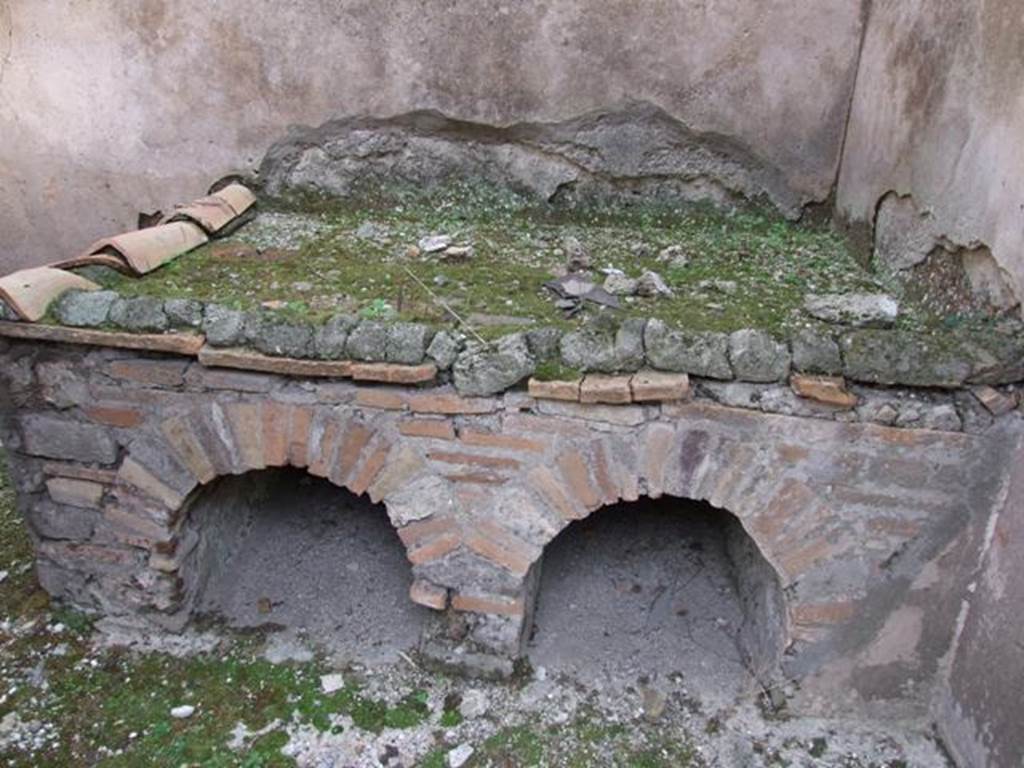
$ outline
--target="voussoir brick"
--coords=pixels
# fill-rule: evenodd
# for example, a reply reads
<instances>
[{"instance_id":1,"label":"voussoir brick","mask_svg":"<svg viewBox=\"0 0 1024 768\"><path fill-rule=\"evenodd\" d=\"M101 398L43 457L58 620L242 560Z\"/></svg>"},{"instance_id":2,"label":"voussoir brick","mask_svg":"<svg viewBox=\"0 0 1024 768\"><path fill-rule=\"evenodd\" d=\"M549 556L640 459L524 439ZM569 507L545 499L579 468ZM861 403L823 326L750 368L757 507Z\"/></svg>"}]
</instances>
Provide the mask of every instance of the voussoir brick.
<instances>
[{"instance_id":1,"label":"voussoir brick","mask_svg":"<svg viewBox=\"0 0 1024 768\"><path fill-rule=\"evenodd\" d=\"M306 467L309 463L309 439L313 416L313 409L307 406L294 406L291 410L289 427L288 460L291 465L297 467Z\"/></svg>"},{"instance_id":2,"label":"voussoir brick","mask_svg":"<svg viewBox=\"0 0 1024 768\"><path fill-rule=\"evenodd\" d=\"M264 466L273 467L285 466L288 462L289 454L290 422L291 417L289 405L269 401L262 404L261 426L262 430L261 441L264 453Z\"/></svg>"},{"instance_id":3,"label":"voussoir brick","mask_svg":"<svg viewBox=\"0 0 1024 768\"><path fill-rule=\"evenodd\" d=\"M582 518L585 514L571 496L569 491L546 466L536 466L529 471L527 479L531 487L565 520L573 520Z\"/></svg>"},{"instance_id":4,"label":"voussoir brick","mask_svg":"<svg viewBox=\"0 0 1024 768\"><path fill-rule=\"evenodd\" d=\"M266 466L263 445L262 410L260 404L248 403L231 403L225 406L225 413L232 432L239 459L246 470L261 469Z\"/></svg>"},{"instance_id":5,"label":"voussoir brick","mask_svg":"<svg viewBox=\"0 0 1024 768\"><path fill-rule=\"evenodd\" d=\"M441 534L413 547L407 548L407 558L414 566L426 564L441 559L458 548L461 543L461 536L456 532L448 532Z\"/></svg>"},{"instance_id":6,"label":"voussoir brick","mask_svg":"<svg viewBox=\"0 0 1024 768\"><path fill-rule=\"evenodd\" d=\"M644 476L647 480L648 494L653 498L657 498L663 495L665 487L665 471L670 452L675 436L675 430L670 426L663 424L653 424L646 428L642 442L643 448Z\"/></svg>"},{"instance_id":7,"label":"voussoir brick","mask_svg":"<svg viewBox=\"0 0 1024 768\"><path fill-rule=\"evenodd\" d=\"M585 507L592 510L601 505L601 497L591 478L587 463L582 454L576 451L566 451L559 456L557 462L567 487L574 497Z\"/></svg>"},{"instance_id":8,"label":"voussoir brick","mask_svg":"<svg viewBox=\"0 0 1024 768\"><path fill-rule=\"evenodd\" d=\"M390 496L425 468L426 464L423 458L418 451L409 445L399 447L389 458L384 467L369 487L368 492L371 500L375 503Z\"/></svg>"},{"instance_id":9,"label":"voussoir brick","mask_svg":"<svg viewBox=\"0 0 1024 768\"><path fill-rule=\"evenodd\" d=\"M438 535L458 531L458 526L452 518L444 516L433 516L422 520L412 522L398 529L398 534L404 545L408 548L415 547L427 540Z\"/></svg>"},{"instance_id":10,"label":"voussoir brick","mask_svg":"<svg viewBox=\"0 0 1024 768\"><path fill-rule=\"evenodd\" d=\"M603 439L593 440L591 452L593 459L594 478L600 491L605 504L611 504L617 502L621 496L621 492L615 479L618 473L613 470L609 462L609 451Z\"/></svg>"},{"instance_id":11,"label":"voussoir brick","mask_svg":"<svg viewBox=\"0 0 1024 768\"><path fill-rule=\"evenodd\" d=\"M123 462L118 472L118 481L126 484L142 492L147 496L162 503L166 508L171 510L178 509L184 501L184 496L163 482L149 470L131 457L127 457Z\"/></svg>"},{"instance_id":12,"label":"voussoir brick","mask_svg":"<svg viewBox=\"0 0 1024 768\"><path fill-rule=\"evenodd\" d=\"M201 483L207 483L216 477L217 473L211 460L191 425L187 420L179 417L173 417L164 421L161 425L161 431L179 460Z\"/></svg>"},{"instance_id":13,"label":"voussoir brick","mask_svg":"<svg viewBox=\"0 0 1024 768\"><path fill-rule=\"evenodd\" d=\"M325 478L327 477L335 461L338 445L340 441L342 424L335 417L329 417L323 422L318 438L316 429L311 433L310 458L308 471L315 476Z\"/></svg>"},{"instance_id":14,"label":"voussoir brick","mask_svg":"<svg viewBox=\"0 0 1024 768\"><path fill-rule=\"evenodd\" d=\"M355 420L350 420L343 428L334 466L328 475L331 481L340 485L346 484L350 476L359 462L374 433L368 426Z\"/></svg>"},{"instance_id":15,"label":"voussoir brick","mask_svg":"<svg viewBox=\"0 0 1024 768\"><path fill-rule=\"evenodd\" d=\"M517 575L525 575L536 558L540 553L516 535L494 522L482 520L465 531L463 537L467 547L486 559Z\"/></svg>"},{"instance_id":16,"label":"voussoir brick","mask_svg":"<svg viewBox=\"0 0 1024 768\"><path fill-rule=\"evenodd\" d=\"M381 440L381 444L368 455L348 483L348 487L354 494L359 495L366 492L384 466L391 448L390 442Z\"/></svg>"}]
</instances>

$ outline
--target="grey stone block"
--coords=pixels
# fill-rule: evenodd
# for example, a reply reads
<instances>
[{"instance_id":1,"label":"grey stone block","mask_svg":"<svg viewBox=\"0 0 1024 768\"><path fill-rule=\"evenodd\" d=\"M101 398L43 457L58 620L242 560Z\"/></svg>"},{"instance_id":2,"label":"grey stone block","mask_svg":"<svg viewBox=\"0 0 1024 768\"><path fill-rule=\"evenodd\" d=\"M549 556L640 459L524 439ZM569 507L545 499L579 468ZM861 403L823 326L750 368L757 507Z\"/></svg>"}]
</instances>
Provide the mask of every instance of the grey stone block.
<instances>
[{"instance_id":1,"label":"grey stone block","mask_svg":"<svg viewBox=\"0 0 1024 768\"><path fill-rule=\"evenodd\" d=\"M434 333L427 325L411 323L396 323L388 326L388 333L386 349L386 361L393 363L415 365L423 362L427 347Z\"/></svg>"},{"instance_id":2,"label":"grey stone block","mask_svg":"<svg viewBox=\"0 0 1024 768\"><path fill-rule=\"evenodd\" d=\"M336 315L315 331L313 342L313 356L320 359L333 360L344 359L346 355L346 344L350 330L358 324L358 318L352 315Z\"/></svg>"},{"instance_id":3,"label":"grey stone block","mask_svg":"<svg viewBox=\"0 0 1024 768\"><path fill-rule=\"evenodd\" d=\"M496 345L474 345L459 355L453 367L453 377L456 388L460 394L481 396L496 394L512 387L534 372L536 365L529 351L524 334L518 333L501 338Z\"/></svg>"},{"instance_id":4,"label":"grey stone block","mask_svg":"<svg viewBox=\"0 0 1024 768\"><path fill-rule=\"evenodd\" d=\"M545 327L531 330L526 332L526 340L530 352L537 361L551 360L560 354L560 341L564 331L557 328Z\"/></svg>"},{"instance_id":5,"label":"grey stone block","mask_svg":"<svg viewBox=\"0 0 1024 768\"><path fill-rule=\"evenodd\" d=\"M461 349L461 341L453 333L446 331L440 331L434 335L426 351L427 357L433 361L440 370L447 370L453 365Z\"/></svg>"},{"instance_id":6,"label":"grey stone block","mask_svg":"<svg viewBox=\"0 0 1024 768\"><path fill-rule=\"evenodd\" d=\"M794 368L799 371L813 374L836 375L842 373L842 361L839 346L831 335L811 329L803 329L794 334L791 340L793 363Z\"/></svg>"},{"instance_id":7,"label":"grey stone block","mask_svg":"<svg viewBox=\"0 0 1024 768\"><path fill-rule=\"evenodd\" d=\"M196 486L197 481L190 471L180 464L161 439L144 435L132 441L129 447L129 456L148 470L165 485L183 495L187 495Z\"/></svg>"},{"instance_id":8,"label":"grey stone block","mask_svg":"<svg viewBox=\"0 0 1024 768\"><path fill-rule=\"evenodd\" d=\"M584 371L612 372L638 370L644 364L644 329L647 321L639 318L626 319L617 329L609 328L589 327L567 334L560 339L561 360L568 366Z\"/></svg>"},{"instance_id":9,"label":"grey stone block","mask_svg":"<svg viewBox=\"0 0 1024 768\"><path fill-rule=\"evenodd\" d=\"M224 347L237 345L243 341L246 324L246 314L241 311L230 309L221 305L209 304L204 309L203 329L208 343L213 346Z\"/></svg>"},{"instance_id":10,"label":"grey stone block","mask_svg":"<svg viewBox=\"0 0 1024 768\"><path fill-rule=\"evenodd\" d=\"M647 361L656 369L678 372L683 372L702 377L726 380L734 376L728 359L729 337L725 333L705 332L693 332L669 329L663 321L657 319L648 321L644 335L644 339Z\"/></svg>"},{"instance_id":11,"label":"grey stone block","mask_svg":"<svg viewBox=\"0 0 1024 768\"><path fill-rule=\"evenodd\" d=\"M55 315L62 324L74 327L94 327L101 326L108 322L113 304L120 298L115 291L74 291L66 294L60 299L55 308Z\"/></svg>"},{"instance_id":12,"label":"grey stone block","mask_svg":"<svg viewBox=\"0 0 1024 768\"><path fill-rule=\"evenodd\" d=\"M314 333L312 326L287 322L273 317L250 316L245 330L247 337L257 350L267 355L300 359L310 357L313 351Z\"/></svg>"},{"instance_id":13,"label":"grey stone block","mask_svg":"<svg viewBox=\"0 0 1024 768\"><path fill-rule=\"evenodd\" d=\"M840 341L844 362L844 374L848 379L878 384L952 388L961 386L972 373L972 352L946 339L937 340L927 335L883 330L861 330L845 334Z\"/></svg>"},{"instance_id":14,"label":"grey stone block","mask_svg":"<svg viewBox=\"0 0 1024 768\"><path fill-rule=\"evenodd\" d=\"M29 519L32 526L40 536L51 539L85 541L91 537L99 515L96 510L55 504L45 499L33 505L29 513Z\"/></svg>"},{"instance_id":15,"label":"grey stone block","mask_svg":"<svg viewBox=\"0 0 1024 768\"><path fill-rule=\"evenodd\" d=\"M946 431L962 431L963 423L955 407L949 403L925 408L921 417L921 425L926 429Z\"/></svg>"},{"instance_id":16,"label":"grey stone block","mask_svg":"<svg viewBox=\"0 0 1024 768\"><path fill-rule=\"evenodd\" d=\"M57 459L63 459L87 463L112 464L117 458L117 448L107 429L96 425L86 424L39 414L25 414L18 419L23 441L23 451L31 455Z\"/></svg>"},{"instance_id":17,"label":"grey stone block","mask_svg":"<svg viewBox=\"0 0 1024 768\"><path fill-rule=\"evenodd\" d=\"M133 331L142 331L161 332L168 328L168 319L163 309L164 304L163 300L155 297L144 296L132 298L118 298L110 305L109 320L114 325Z\"/></svg>"},{"instance_id":18,"label":"grey stone block","mask_svg":"<svg viewBox=\"0 0 1024 768\"><path fill-rule=\"evenodd\" d=\"M346 353L349 359L372 362L384 362L387 356L388 328L386 324L373 321L364 321L350 331L346 344Z\"/></svg>"},{"instance_id":19,"label":"grey stone block","mask_svg":"<svg viewBox=\"0 0 1024 768\"><path fill-rule=\"evenodd\" d=\"M171 327L197 328L202 325L204 308L202 302L186 299L168 299L163 306Z\"/></svg>"},{"instance_id":20,"label":"grey stone block","mask_svg":"<svg viewBox=\"0 0 1024 768\"><path fill-rule=\"evenodd\" d=\"M744 329L732 333L729 338L729 356L734 376L739 380L764 383L784 380L789 376L791 357L787 344L777 341L768 333L754 329Z\"/></svg>"}]
</instances>

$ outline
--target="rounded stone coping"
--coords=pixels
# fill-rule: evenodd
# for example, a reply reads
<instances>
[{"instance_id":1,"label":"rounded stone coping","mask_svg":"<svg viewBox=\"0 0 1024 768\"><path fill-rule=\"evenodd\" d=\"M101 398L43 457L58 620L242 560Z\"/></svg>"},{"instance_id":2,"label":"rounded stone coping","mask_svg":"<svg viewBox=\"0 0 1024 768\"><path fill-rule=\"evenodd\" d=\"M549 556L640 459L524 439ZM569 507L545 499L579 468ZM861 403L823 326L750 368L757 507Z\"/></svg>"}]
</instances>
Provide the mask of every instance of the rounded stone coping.
<instances>
[{"instance_id":1,"label":"rounded stone coping","mask_svg":"<svg viewBox=\"0 0 1024 768\"><path fill-rule=\"evenodd\" d=\"M792 373L838 376L863 384L920 388L956 389L974 385L1006 385L1024 381L1024 338L1002 333L954 332L941 335L879 328L802 329L781 340L755 327L729 333L675 328L658 319L628 318L614 324L598 320L572 330L544 327L516 332L484 344L453 328L340 314L319 325L282 317L271 311L245 311L195 300L121 296L111 291L67 293L56 305L53 313L60 324L74 328L113 329L134 333L201 332L211 347L248 348L268 356L308 360L372 362L405 365L432 364L465 395L499 394L533 375L543 378L567 378L586 373L626 374L645 368L717 380L758 383L785 382Z\"/></svg>"}]
</instances>

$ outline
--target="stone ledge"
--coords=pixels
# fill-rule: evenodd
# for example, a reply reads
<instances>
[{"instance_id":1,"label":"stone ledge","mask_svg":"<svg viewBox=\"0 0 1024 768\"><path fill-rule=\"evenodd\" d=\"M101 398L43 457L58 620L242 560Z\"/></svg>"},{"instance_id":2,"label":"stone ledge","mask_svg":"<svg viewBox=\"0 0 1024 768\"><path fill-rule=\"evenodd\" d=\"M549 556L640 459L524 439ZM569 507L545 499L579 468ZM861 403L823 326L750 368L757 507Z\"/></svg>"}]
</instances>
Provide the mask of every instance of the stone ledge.
<instances>
[{"instance_id":1,"label":"stone ledge","mask_svg":"<svg viewBox=\"0 0 1024 768\"><path fill-rule=\"evenodd\" d=\"M204 366L237 369L297 376L346 378L350 376L350 361L316 361L279 357L272 357L242 349L224 349L205 346L198 353L199 362Z\"/></svg>"},{"instance_id":2,"label":"stone ledge","mask_svg":"<svg viewBox=\"0 0 1024 768\"><path fill-rule=\"evenodd\" d=\"M214 368L227 368L300 377L333 378L351 378L362 381L403 384L414 384L431 382L436 378L437 368L433 364L407 365L388 363L363 363L346 360L328 361L269 356L239 348L224 349L205 346L199 350L198 359L203 366Z\"/></svg>"},{"instance_id":3,"label":"stone ledge","mask_svg":"<svg viewBox=\"0 0 1024 768\"><path fill-rule=\"evenodd\" d=\"M192 356L198 355L205 344L205 339L202 335L182 333L158 334L146 334L67 328L62 326L36 325L4 321L0 321L0 336L37 341L44 341L170 353Z\"/></svg>"}]
</instances>

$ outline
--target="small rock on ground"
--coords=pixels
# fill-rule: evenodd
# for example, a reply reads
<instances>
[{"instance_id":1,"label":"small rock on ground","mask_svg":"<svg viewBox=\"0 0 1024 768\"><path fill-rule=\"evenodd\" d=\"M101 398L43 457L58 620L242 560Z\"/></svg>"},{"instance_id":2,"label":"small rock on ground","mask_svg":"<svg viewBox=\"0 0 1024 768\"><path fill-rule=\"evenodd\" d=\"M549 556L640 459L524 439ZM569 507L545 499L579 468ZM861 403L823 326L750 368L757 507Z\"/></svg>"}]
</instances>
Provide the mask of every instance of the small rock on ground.
<instances>
[{"instance_id":1,"label":"small rock on ground","mask_svg":"<svg viewBox=\"0 0 1024 768\"><path fill-rule=\"evenodd\" d=\"M467 744L462 744L448 752L447 759L449 768L462 768L472 756L474 751L473 747Z\"/></svg>"},{"instance_id":2,"label":"small rock on ground","mask_svg":"<svg viewBox=\"0 0 1024 768\"><path fill-rule=\"evenodd\" d=\"M899 303L893 298L885 294L852 293L848 294L810 294L805 298L804 309L815 318L831 323L849 325L857 327L883 327L893 325L899 313Z\"/></svg>"},{"instance_id":3,"label":"small rock on ground","mask_svg":"<svg viewBox=\"0 0 1024 768\"><path fill-rule=\"evenodd\" d=\"M343 675L339 673L333 673L322 675L320 679L322 691L326 694L333 693L343 688L345 684Z\"/></svg>"}]
</instances>

